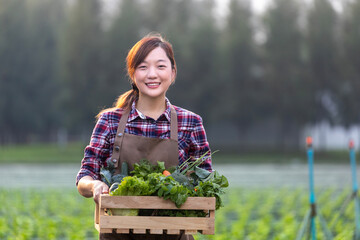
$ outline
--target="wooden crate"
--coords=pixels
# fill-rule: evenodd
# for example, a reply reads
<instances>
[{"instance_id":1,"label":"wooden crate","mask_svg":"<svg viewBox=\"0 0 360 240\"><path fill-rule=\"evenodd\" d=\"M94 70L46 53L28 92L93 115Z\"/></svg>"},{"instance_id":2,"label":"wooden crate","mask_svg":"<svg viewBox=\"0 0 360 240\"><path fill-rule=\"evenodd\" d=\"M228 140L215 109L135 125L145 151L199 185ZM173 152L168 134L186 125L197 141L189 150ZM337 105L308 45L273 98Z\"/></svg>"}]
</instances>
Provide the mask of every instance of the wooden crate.
<instances>
[{"instance_id":1,"label":"wooden crate","mask_svg":"<svg viewBox=\"0 0 360 240\"><path fill-rule=\"evenodd\" d=\"M101 195L100 198L99 204L96 205L95 214L95 228L101 233L110 233L114 232L119 233L130 233L130 231L134 234L144 234L147 232L151 234L162 234L166 232L168 234L180 234L180 232L184 232L186 234L195 234L199 232L203 234L214 234L215 210L215 197L189 197L185 203L179 208L176 207L174 203L169 200L165 200L156 196L117 196ZM174 217L152 216L110 216L106 213L106 209L112 209L110 208L127 209L170 209L193 210L203 210L209 213L207 217Z\"/></svg>"}]
</instances>

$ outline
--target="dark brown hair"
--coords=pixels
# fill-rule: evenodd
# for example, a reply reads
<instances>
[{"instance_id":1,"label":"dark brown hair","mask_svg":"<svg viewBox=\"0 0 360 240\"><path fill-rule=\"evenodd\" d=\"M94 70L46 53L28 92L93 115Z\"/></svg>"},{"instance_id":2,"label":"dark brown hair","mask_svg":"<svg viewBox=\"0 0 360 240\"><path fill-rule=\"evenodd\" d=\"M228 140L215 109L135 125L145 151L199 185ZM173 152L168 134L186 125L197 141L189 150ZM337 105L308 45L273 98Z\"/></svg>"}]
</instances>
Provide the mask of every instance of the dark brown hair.
<instances>
[{"instance_id":1,"label":"dark brown hair","mask_svg":"<svg viewBox=\"0 0 360 240\"><path fill-rule=\"evenodd\" d=\"M120 95L115 103L113 108L106 109L101 111L97 116L98 117L104 112L119 108L127 109L130 108L132 103L138 99L139 95L139 91L136 86L134 82L134 76L135 70L144 60L149 53L157 47L161 47L165 52L171 63L172 68L176 75L177 70L176 63L174 56L172 45L167 41L159 34L155 33L151 33L144 37L133 46L129 51L126 59L127 67L127 72L129 77L131 81L132 89Z\"/></svg>"}]
</instances>

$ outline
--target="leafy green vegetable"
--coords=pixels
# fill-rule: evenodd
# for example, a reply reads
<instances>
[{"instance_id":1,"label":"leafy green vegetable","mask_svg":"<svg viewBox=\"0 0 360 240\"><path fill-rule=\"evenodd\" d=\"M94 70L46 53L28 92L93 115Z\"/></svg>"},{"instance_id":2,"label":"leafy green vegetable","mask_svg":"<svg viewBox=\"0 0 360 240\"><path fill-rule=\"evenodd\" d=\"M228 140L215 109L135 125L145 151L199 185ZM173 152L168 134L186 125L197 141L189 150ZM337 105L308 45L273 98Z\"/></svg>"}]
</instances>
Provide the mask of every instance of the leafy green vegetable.
<instances>
[{"instance_id":1,"label":"leafy green vegetable","mask_svg":"<svg viewBox=\"0 0 360 240\"><path fill-rule=\"evenodd\" d=\"M191 187L192 186L190 182L189 178L182 174L178 171L174 171L176 172L173 172L170 176L175 180L181 184L185 186Z\"/></svg>"},{"instance_id":2,"label":"leafy green vegetable","mask_svg":"<svg viewBox=\"0 0 360 240\"><path fill-rule=\"evenodd\" d=\"M100 171L101 180L105 183L110 187L115 183L120 183L124 177L128 176L128 164L125 162L122 163L121 169L121 173L119 174L115 174L116 169L114 163L109 159L108 158L106 166L103 166Z\"/></svg>"},{"instance_id":3,"label":"leafy green vegetable","mask_svg":"<svg viewBox=\"0 0 360 240\"><path fill-rule=\"evenodd\" d=\"M195 171L194 171L197 176L201 179L205 179L212 173L204 169L197 167L195 167Z\"/></svg>"},{"instance_id":4,"label":"leafy green vegetable","mask_svg":"<svg viewBox=\"0 0 360 240\"><path fill-rule=\"evenodd\" d=\"M110 210L112 215L123 216L137 216L139 213L139 209L112 209Z\"/></svg>"},{"instance_id":5,"label":"leafy green vegetable","mask_svg":"<svg viewBox=\"0 0 360 240\"><path fill-rule=\"evenodd\" d=\"M116 182L114 183L110 186L109 191L111 192L117 189L119 185L119 184L120 183Z\"/></svg>"},{"instance_id":6,"label":"leafy green vegetable","mask_svg":"<svg viewBox=\"0 0 360 240\"><path fill-rule=\"evenodd\" d=\"M201 156L197 159L193 160L195 159L190 158L177 167L175 171L172 174L175 180L179 182L184 185L192 188L199 184L199 181L206 181L211 179L212 177L210 172L206 170L199 167L203 162L207 160L210 156L207 156L209 152L210 151L207 151ZM211 154L211 155L215 153L216 151Z\"/></svg>"},{"instance_id":7,"label":"leafy green vegetable","mask_svg":"<svg viewBox=\"0 0 360 240\"><path fill-rule=\"evenodd\" d=\"M146 181L142 178L141 178L134 176L128 176L124 178L123 178L121 182L118 186L118 188L110 192L111 197L112 196L143 196L150 195L154 193L154 189L151 189L148 181Z\"/></svg>"},{"instance_id":8,"label":"leafy green vegetable","mask_svg":"<svg viewBox=\"0 0 360 240\"><path fill-rule=\"evenodd\" d=\"M213 178L207 181L201 181L200 180L199 185L195 186L193 194L193 196L206 197L215 197L216 199L216 209L218 209L223 206L221 196L224 192L224 188L228 187L229 186L227 178L224 176L219 174L218 172L214 171Z\"/></svg>"},{"instance_id":9,"label":"leafy green vegetable","mask_svg":"<svg viewBox=\"0 0 360 240\"><path fill-rule=\"evenodd\" d=\"M192 158L190 158L185 161L180 165L178 166L176 170L181 173L184 174L186 174L192 171L195 171L195 168L199 166L205 161L212 155L218 151L214 151L210 156L205 156L211 151L208 151L203 154L203 155L196 159Z\"/></svg>"},{"instance_id":10,"label":"leafy green vegetable","mask_svg":"<svg viewBox=\"0 0 360 240\"><path fill-rule=\"evenodd\" d=\"M179 166L173 169L171 175L165 176L161 173L165 170L165 166L164 162L157 162L157 164L152 164L147 160L142 160L138 163L134 164L134 170L130 172L133 176L122 177L120 183L111 184L110 193L111 196L147 196L152 195L161 197L165 199L170 199L179 209L189 196L212 197L216 197L216 210L223 206L221 196L224 192L224 188L228 187L228 182L225 176L221 175L217 171L211 172L199 167L207 158L208 151L198 159L192 160L189 159ZM171 212L163 212L163 214L190 215L194 213L175 212L171 213L172 210L168 210ZM106 181L109 177L109 171L111 174L111 165L108 171L103 171L104 179ZM199 216L203 214L203 210L199 213L195 213ZM112 175L111 180L115 179Z\"/></svg>"},{"instance_id":11,"label":"leafy green vegetable","mask_svg":"<svg viewBox=\"0 0 360 240\"><path fill-rule=\"evenodd\" d=\"M134 170L132 171L131 172L132 175L146 179L149 174L154 173L161 173L165 170L165 166L164 162L157 162L157 165L155 165L151 164L148 160L144 159L139 162L140 163L135 163L134 166Z\"/></svg>"},{"instance_id":12,"label":"leafy green vegetable","mask_svg":"<svg viewBox=\"0 0 360 240\"><path fill-rule=\"evenodd\" d=\"M157 212L157 216L163 216L180 217L205 217L209 214L208 213L201 210L158 210Z\"/></svg>"},{"instance_id":13,"label":"leafy green vegetable","mask_svg":"<svg viewBox=\"0 0 360 240\"><path fill-rule=\"evenodd\" d=\"M182 204L186 201L188 197L191 193L189 189L185 186L176 181L173 177L169 176L161 179L160 186L157 191L157 195L164 198L165 199L169 199L174 202L177 207L180 208Z\"/></svg>"},{"instance_id":14,"label":"leafy green vegetable","mask_svg":"<svg viewBox=\"0 0 360 240\"><path fill-rule=\"evenodd\" d=\"M104 168L101 168L100 175L101 176L101 180L109 186L111 186L112 182L112 175L111 171Z\"/></svg>"}]
</instances>

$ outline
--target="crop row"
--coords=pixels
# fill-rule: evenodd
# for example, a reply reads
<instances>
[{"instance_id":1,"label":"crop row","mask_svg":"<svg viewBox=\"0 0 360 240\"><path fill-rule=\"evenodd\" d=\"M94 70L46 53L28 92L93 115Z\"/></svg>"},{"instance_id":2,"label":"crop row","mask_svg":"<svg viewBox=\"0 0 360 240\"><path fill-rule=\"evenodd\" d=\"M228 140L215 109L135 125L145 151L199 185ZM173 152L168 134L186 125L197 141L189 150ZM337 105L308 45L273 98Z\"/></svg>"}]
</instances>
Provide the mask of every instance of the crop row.
<instances>
[{"instance_id":1,"label":"crop row","mask_svg":"<svg viewBox=\"0 0 360 240\"><path fill-rule=\"evenodd\" d=\"M93 224L93 218L94 204L92 200L81 197L76 190L60 189L0 189L0 239L97 239L97 234ZM211 236L196 235L197 240L211 239L220 240L238 239L253 240L268 240L295 239L304 216L309 209L307 189L254 189L230 188L224 198L224 207L216 212L216 234ZM351 239L354 228L354 204L350 204L344 213L335 224L333 224L342 203L351 190L326 189L317 191L319 209L331 228L335 240ZM318 225L318 239L324 239Z\"/></svg>"}]
</instances>

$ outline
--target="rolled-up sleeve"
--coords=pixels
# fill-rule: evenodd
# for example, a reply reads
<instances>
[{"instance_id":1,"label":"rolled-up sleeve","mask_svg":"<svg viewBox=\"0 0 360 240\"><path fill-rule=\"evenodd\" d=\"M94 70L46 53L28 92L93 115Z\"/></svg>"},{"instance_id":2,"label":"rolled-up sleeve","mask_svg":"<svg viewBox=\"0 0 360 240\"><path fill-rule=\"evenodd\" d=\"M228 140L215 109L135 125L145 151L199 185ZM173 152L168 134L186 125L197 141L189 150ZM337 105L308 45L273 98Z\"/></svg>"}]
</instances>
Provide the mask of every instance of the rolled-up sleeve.
<instances>
[{"instance_id":1,"label":"rolled-up sleeve","mask_svg":"<svg viewBox=\"0 0 360 240\"><path fill-rule=\"evenodd\" d=\"M203 124L201 116L197 116L194 128L191 134L190 141L191 142L189 154L192 158L199 159L197 158L203 157L204 161L203 162L199 167L211 171L213 170L212 167L211 152L204 127Z\"/></svg>"},{"instance_id":2,"label":"rolled-up sleeve","mask_svg":"<svg viewBox=\"0 0 360 240\"><path fill-rule=\"evenodd\" d=\"M110 145L109 136L109 132L108 117L106 113L105 113L100 116L93 130L91 138L89 145L85 147L84 153L84 157L81 162L81 167L77 175L76 180L76 186L80 179L85 176L89 176L96 180L100 179L100 171L101 167L109 156L110 152L109 149Z\"/></svg>"}]
</instances>

